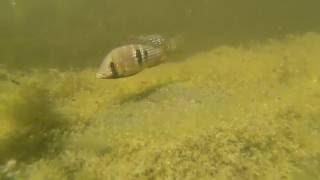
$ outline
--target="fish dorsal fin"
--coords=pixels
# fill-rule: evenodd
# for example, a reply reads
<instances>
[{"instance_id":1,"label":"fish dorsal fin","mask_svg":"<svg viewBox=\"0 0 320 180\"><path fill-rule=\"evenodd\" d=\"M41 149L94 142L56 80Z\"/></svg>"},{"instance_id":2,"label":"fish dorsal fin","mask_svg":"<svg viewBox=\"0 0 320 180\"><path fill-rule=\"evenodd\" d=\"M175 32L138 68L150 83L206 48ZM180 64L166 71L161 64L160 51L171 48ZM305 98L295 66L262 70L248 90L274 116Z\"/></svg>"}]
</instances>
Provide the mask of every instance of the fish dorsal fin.
<instances>
[{"instance_id":1,"label":"fish dorsal fin","mask_svg":"<svg viewBox=\"0 0 320 180\"><path fill-rule=\"evenodd\" d=\"M152 34L148 35L143 35L131 37L128 40L129 43L142 44L151 46L156 47L161 47L165 46L166 42L166 39L162 36L158 34Z\"/></svg>"}]
</instances>

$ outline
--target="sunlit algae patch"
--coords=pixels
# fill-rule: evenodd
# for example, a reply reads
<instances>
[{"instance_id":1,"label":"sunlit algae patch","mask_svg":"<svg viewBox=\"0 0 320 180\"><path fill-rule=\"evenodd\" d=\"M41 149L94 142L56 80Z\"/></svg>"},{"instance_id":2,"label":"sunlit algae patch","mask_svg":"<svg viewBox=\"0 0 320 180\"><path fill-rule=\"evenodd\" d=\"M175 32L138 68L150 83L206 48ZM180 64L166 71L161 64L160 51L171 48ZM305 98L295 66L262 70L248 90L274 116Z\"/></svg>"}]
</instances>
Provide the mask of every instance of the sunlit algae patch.
<instances>
[{"instance_id":1,"label":"sunlit algae patch","mask_svg":"<svg viewBox=\"0 0 320 180\"><path fill-rule=\"evenodd\" d=\"M69 179L83 180L92 179L242 179L317 179L320 175L320 147L319 143L320 113L320 34L308 33L304 35L290 36L282 40L271 40L261 43L255 43L234 47L225 46L202 52L180 61L171 61L128 78L112 80L100 80L95 78L95 69L75 70L64 72L57 70L36 70L9 72L5 67L1 67L1 80L0 109L1 113L0 144L0 179L60 180Z\"/></svg>"}]
</instances>

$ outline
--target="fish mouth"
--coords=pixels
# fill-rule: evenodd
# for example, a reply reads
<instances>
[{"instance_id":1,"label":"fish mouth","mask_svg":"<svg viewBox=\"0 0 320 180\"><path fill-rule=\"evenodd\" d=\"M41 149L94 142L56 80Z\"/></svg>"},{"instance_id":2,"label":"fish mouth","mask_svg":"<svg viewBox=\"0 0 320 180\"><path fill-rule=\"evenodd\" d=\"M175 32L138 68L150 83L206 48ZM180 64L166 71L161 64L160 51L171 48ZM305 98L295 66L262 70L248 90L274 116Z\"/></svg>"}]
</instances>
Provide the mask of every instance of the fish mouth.
<instances>
[{"instance_id":1,"label":"fish mouth","mask_svg":"<svg viewBox=\"0 0 320 180\"><path fill-rule=\"evenodd\" d=\"M107 79L112 78L112 75L105 74L101 73L96 73L96 78L101 79Z\"/></svg>"}]
</instances>

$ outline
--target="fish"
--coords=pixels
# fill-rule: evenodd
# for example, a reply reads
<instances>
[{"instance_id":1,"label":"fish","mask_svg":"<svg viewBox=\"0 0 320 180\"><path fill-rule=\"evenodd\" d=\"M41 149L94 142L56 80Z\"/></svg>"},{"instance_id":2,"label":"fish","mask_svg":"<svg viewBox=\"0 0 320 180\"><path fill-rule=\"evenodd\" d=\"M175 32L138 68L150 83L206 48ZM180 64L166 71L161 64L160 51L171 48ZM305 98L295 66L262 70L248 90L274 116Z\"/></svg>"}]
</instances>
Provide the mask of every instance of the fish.
<instances>
[{"instance_id":1,"label":"fish","mask_svg":"<svg viewBox=\"0 0 320 180\"><path fill-rule=\"evenodd\" d=\"M130 38L125 45L115 48L109 52L102 62L98 69L96 74L96 78L101 79L112 79L126 77L134 75L142 71L146 68L152 67L160 64L165 61L167 55L177 50L178 44L181 44L183 39L183 35L179 35L174 37L170 39L158 34L151 34L149 35L142 35Z\"/></svg>"},{"instance_id":2,"label":"fish","mask_svg":"<svg viewBox=\"0 0 320 180\"><path fill-rule=\"evenodd\" d=\"M140 72L146 68L152 67L161 64L164 60L165 53L163 48L154 46L147 43L143 44L130 44L121 46L114 49L109 52L102 62L98 69L96 74L96 78L101 79L112 79L126 77L131 76Z\"/></svg>"}]
</instances>

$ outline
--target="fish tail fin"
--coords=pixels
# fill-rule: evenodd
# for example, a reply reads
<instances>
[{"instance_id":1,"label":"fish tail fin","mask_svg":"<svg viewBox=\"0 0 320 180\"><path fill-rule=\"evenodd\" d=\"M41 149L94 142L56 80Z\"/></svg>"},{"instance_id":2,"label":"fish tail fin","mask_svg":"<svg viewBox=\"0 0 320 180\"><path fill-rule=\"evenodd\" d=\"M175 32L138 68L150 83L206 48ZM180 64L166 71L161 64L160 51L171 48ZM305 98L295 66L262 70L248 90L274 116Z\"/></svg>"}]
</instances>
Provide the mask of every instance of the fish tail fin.
<instances>
[{"instance_id":1,"label":"fish tail fin","mask_svg":"<svg viewBox=\"0 0 320 180\"><path fill-rule=\"evenodd\" d=\"M183 44L185 40L185 36L184 33L181 33L176 35L171 38L169 38L166 44L166 51L169 52L174 52L179 51Z\"/></svg>"}]
</instances>

